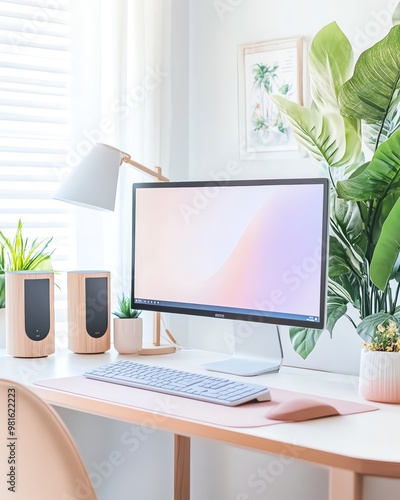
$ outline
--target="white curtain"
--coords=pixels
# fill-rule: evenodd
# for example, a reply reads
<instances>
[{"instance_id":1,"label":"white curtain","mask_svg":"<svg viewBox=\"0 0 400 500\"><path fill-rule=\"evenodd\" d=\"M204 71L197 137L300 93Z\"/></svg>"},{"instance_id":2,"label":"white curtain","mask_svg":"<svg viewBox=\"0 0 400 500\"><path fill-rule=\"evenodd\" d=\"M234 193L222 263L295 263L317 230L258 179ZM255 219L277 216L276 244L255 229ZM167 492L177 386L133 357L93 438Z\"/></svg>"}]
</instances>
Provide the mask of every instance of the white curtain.
<instances>
[{"instance_id":1,"label":"white curtain","mask_svg":"<svg viewBox=\"0 0 400 500\"><path fill-rule=\"evenodd\" d=\"M71 46L70 11L67 1L54 3L50 9L40 0L31 0L27 2L1 2L0 13L1 38L0 61L0 98L1 102L0 125L0 230L13 241L19 219L23 224L23 236L29 240L28 247L35 239L39 241L53 238L47 250L53 251L52 262L56 273L55 306L56 334L65 331L67 315L65 271L75 266L74 235L71 225L71 218L67 207L51 199L60 182L60 175L68 148L68 126L70 105L69 101ZM5 339L1 337L2 329L0 324L0 348L5 346ZM0 309L0 318L4 313L4 309Z\"/></svg>"},{"instance_id":2,"label":"white curtain","mask_svg":"<svg viewBox=\"0 0 400 500\"><path fill-rule=\"evenodd\" d=\"M132 159L151 168L162 164L163 171L168 177L170 88L169 73L169 46L170 0L85 0L85 2L73 1L74 41L74 54L73 109L74 123L72 137L74 148L71 155L71 167L80 159L95 142L102 142L114 146L131 155ZM93 269L100 268L111 271L114 294L130 292L131 228L131 186L134 181L152 181L150 177L145 177L130 166L123 165L120 175L115 213L100 213L92 210L79 208L75 209L79 237L77 253L80 268Z\"/></svg>"}]
</instances>

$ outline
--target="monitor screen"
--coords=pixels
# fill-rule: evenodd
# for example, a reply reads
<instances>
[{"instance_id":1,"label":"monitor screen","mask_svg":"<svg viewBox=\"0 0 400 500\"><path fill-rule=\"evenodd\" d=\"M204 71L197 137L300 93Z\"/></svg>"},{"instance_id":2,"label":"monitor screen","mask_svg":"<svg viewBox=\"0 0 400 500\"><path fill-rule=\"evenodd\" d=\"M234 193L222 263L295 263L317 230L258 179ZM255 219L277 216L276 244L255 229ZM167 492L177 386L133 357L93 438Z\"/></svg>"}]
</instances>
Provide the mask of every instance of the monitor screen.
<instances>
[{"instance_id":1,"label":"monitor screen","mask_svg":"<svg viewBox=\"0 0 400 500\"><path fill-rule=\"evenodd\" d=\"M195 181L154 183L141 183L133 185L132 297L132 307L137 309L263 322L281 325L303 326L322 329L325 325L329 180L324 178L302 179L237 180L219 183Z\"/></svg>"}]
</instances>

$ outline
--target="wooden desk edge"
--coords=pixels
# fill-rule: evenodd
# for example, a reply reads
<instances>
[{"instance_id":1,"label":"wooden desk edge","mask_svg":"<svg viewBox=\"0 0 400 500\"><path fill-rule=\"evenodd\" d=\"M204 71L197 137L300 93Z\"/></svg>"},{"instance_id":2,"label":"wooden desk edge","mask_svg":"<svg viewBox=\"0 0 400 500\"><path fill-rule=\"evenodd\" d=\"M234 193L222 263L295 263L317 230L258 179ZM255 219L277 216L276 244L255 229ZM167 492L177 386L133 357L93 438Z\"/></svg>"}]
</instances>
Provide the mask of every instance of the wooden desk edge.
<instances>
[{"instance_id":1,"label":"wooden desk edge","mask_svg":"<svg viewBox=\"0 0 400 500\"><path fill-rule=\"evenodd\" d=\"M34 385L32 389L49 404L127 422L146 425L151 425L160 430L165 430L181 436L205 438L230 444L252 450L268 452L274 454L293 458L341 470L349 471L357 474L395 478L400 478L400 462L381 461L341 455L298 445L294 443L288 443L242 433L240 428L233 428L223 427L164 414L96 399Z\"/></svg>"}]
</instances>

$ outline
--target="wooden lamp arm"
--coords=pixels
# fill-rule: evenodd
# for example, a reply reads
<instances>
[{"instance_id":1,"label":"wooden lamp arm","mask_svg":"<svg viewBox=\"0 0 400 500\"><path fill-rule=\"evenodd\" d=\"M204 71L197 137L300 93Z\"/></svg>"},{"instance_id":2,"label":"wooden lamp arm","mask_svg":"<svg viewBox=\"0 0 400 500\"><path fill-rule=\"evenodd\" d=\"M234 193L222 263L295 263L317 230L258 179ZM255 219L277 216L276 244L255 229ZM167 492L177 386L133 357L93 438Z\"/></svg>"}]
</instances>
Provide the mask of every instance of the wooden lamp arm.
<instances>
[{"instance_id":1,"label":"wooden lamp arm","mask_svg":"<svg viewBox=\"0 0 400 500\"><path fill-rule=\"evenodd\" d=\"M155 167L154 170L151 169L131 159L130 155L123 153L124 155L122 158L121 163L124 162L129 164L141 171L156 178L157 180L162 181L169 181L169 179L162 175L162 172L161 167Z\"/></svg>"}]
</instances>

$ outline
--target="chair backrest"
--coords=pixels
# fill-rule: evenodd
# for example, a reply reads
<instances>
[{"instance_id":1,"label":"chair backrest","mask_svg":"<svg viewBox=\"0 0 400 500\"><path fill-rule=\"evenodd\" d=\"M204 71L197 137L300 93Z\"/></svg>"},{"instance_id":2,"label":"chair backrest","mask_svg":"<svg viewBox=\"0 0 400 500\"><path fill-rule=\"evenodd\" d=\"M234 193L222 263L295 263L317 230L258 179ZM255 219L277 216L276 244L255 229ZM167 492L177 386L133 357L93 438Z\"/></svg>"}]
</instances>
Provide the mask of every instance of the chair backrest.
<instances>
[{"instance_id":1,"label":"chair backrest","mask_svg":"<svg viewBox=\"0 0 400 500\"><path fill-rule=\"evenodd\" d=\"M61 419L53 409L27 387L11 380L0 379L0 496L2 500L10 499L33 500L96 500L96 496L84 465L70 434Z\"/></svg>"}]
</instances>

